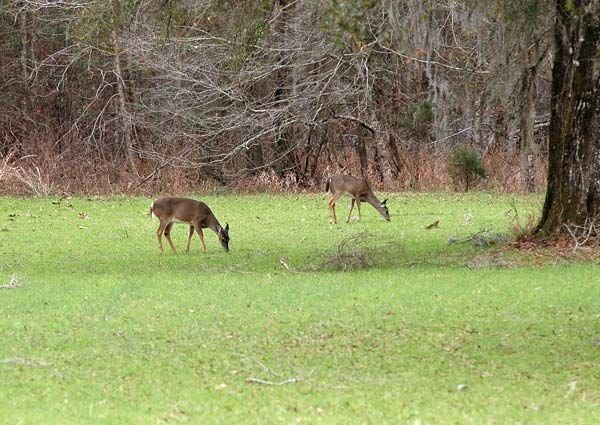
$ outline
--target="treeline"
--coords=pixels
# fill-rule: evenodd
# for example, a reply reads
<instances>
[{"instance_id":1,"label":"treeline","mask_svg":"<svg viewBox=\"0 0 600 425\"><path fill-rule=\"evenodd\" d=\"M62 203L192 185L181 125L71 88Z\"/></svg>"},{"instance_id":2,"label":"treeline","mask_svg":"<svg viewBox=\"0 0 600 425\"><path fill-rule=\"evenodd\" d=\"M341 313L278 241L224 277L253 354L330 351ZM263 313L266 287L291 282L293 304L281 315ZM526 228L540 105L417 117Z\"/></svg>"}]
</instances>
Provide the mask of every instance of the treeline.
<instances>
[{"instance_id":1,"label":"treeline","mask_svg":"<svg viewBox=\"0 0 600 425\"><path fill-rule=\"evenodd\" d=\"M0 193L177 191L212 186L241 188L311 188L322 183L324 175L341 170L370 177L376 187L391 189L428 189L453 187L450 157L459 148L477 153L487 170L487 188L531 191L545 187L550 106L553 5L546 1L404 0L236 0L0 0L0 87Z\"/></svg>"}]
</instances>

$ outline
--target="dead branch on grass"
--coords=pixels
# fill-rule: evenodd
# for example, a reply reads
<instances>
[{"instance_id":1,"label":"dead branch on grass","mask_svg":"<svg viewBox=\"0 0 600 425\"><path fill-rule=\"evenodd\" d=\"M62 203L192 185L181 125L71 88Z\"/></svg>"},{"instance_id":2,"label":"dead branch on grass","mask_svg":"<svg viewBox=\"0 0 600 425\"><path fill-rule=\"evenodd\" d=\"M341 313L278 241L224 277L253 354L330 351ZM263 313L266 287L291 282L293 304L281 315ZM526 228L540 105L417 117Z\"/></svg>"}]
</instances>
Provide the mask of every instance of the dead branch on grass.
<instances>
[{"instance_id":1,"label":"dead branch on grass","mask_svg":"<svg viewBox=\"0 0 600 425\"><path fill-rule=\"evenodd\" d=\"M376 240L374 235L364 231L357 234L347 237L340 242L335 250L329 250L325 252L320 252L313 257L317 257L301 269L306 270L313 271L320 270L332 270L345 271L366 269L380 265L396 264L398 259L401 258L402 246L399 241L382 241L380 236Z\"/></svg>"},{"instance_id":2,"label":"dead branch on grass","mask_svg":"<svg viewBox=\"0 0 600 425\"><path fill-rule=\"evenodd\" d=\"M277 382L265 380L258 378L251 377L246 380L247 383L278 386L295 383L301 382L307 380L314 371L314 369L309 372L309 373L306 377L300 378L296 377Z\"/></svg>"},{"instance_id":3,"label":"dead branch on grass","mask_svg":"<svg viewBox=\"0 0 600 425\"><path fill-rule=\"evenodd\" d=\"M295 383L301 382L306 380L311 377L315 370L313 367L307 375L303 377L293 377L288 379L284 379L279 381L272 381L260 378L254 377L250 377L246 379L247 383L267 385L278 386ZM247 360L251 361L260 367L266 373L280 379L282 378L282 374L280 374L253 357L241 354L235 353L235 355Z\"/></svg>"},{"instance_id":4,"label":"dead branch on grass","mask_svg":"<svg viewBox=\"0 0 600 425\"><path fill-rule=\"evenodd\" d=\"M366 247L359 245L364 245L369 236L366 231L343 239L338 246L336 254L330 256L321 266L325 268L333 268L339 270L345 271L349 269L361 269L369 267L372 263L369 257L369 253Z\"/></svg>"},{"instance_id":5,"label":"dead branch on grass","mask_svg":"<svg viewBox=\"0 0 600 425\"><path fill-rule=\"evenodd\" d=\"M477 232L472 235L462 239L452 236L447 239L447 244L458 244L470 242L476 246L482 247L486 247L499 244L506 242L506 236L496 232L492 232L492 229L484 229L478 232Z\"/></svg>"},{"instance_id":6,"label":"dead branch on grass","mask_svg":"<svg viewBox=\"0 0 600 425\"><path fill-rule=\"evenodd\" d=\"M50 365L42 360L34 359L19 357L13 357L11 358L6 358L0 361L0 363L5 364L10 364L23 366L36 367L45 367Z\"/></svg>"},{"instance_id":7,"label":"dead branch on grass","mask_svg":"<svg viewBox=\"0 0 600 425\"><path fill-rule=\"evenodd\" d=\"M563 226L567 232L571 237L573 241L573 248L572 252L574 253L578 250L597 238L600 234L596 221L597 217L591 218L586 218L584 225L563 224Z\"/></svg>"},{"instance_id":8,"label":"dead branch on grass","mask_svg":"<svg viewBox=\"0 0 600 425\"><path fill-rule=\"evenodd\" d=\"M21 286L16 275L13 275L11 278L10 282L8 284L0 285L0 289L12 289L17 288Z\"/></svg>"}]
</instances>

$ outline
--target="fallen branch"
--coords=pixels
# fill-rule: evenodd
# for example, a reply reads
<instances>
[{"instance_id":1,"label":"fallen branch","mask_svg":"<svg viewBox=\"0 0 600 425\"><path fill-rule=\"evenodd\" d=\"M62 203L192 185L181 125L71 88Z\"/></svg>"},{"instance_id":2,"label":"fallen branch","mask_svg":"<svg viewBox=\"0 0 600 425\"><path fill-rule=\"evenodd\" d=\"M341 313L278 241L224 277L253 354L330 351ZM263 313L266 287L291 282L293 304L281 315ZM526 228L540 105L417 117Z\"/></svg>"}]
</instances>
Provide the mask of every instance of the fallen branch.
<instances>
[{"instance_id":1,"label":"fallen branch","mask_svg":"<svg viewBox=\"0 0 600 425\"><path fill-rule=\"evenodd\" d=\"M563 224L563 226L566 230L573 240L574 244L573 249L573 254L580 248L586 245L590 240L595 238L599 233L598 229L596 229L596 218L591 219L587 218L583 226L579 226Z\"/></svg>"},{"instance_id":2,"label":"fallen branch","mask_svg":"<svg viewBox=\"0 0 600 425\"><path fill-rule=\"evenodd\" d=\"M281 376L280 374L273 370L256 359L254 357L242 354L236 353L233 354L245 360L250 360L255 363L266 372L278 378L282 377Z\"/></svg>"},{"instance_id":3,"label":"fallen branch","mask_svg":"<svg viewBox=\"0 0 600 425\"><path fill-rule=\"evenodd\" d=\"M42 360L34 359L30 358L16 357L11 358L6 358L0 361L0 363L5 364L12 364L21 366L38 367L46 367L50 365Z\"/></svg>"},{"instance_id":4,"label":"fallen branch","mask_svg":"<svg viewBox=\"0 0 600 425\"><path fill-rule=\"evenodd\" d=\"M495 233L491 233L493 229L484 229L480 231L475 233L470 236L461 239L457 237L451 236L447 239L447 244L460 244L470 242L477 246L488 246L505 242L506 239L504 235Z\"/></svg>"},{"instance_id":5,"label":"fallen branch","mask_svg":"<svg viewBox=\"0 0 600 425\"><path fill-rule=\"evenodd\" d=\"M254 377L250 377L246 379L246 383L256 384L278 386L295 383L301 382L308 379L313 373L315 369L314 368L304 377L295 377L279 381L272 381ZM267 373L278 378L282 378L282 375L259 361L251 356L235 353L233 354L246 360L250 360L258 365L262 369Z\"/></svg>"},{"instance_id":6,"label":"fallen branch","mask_svg":"<svg viewBox=\"0 0 600 425\"><path fill-rule=\"evenodd\" d=\"M253 377L248 378L246 381L247 383L267 385L280 386L288 384L296 383L301 382L307 380L311 376L315 369L312 369L307 376L302 378L296 377L277 382L262 379Z\"/></svg>"},{"instance_id":7,"label":"fallen branch","mask_svg":"<svg viewBox=\"0 0 600 425\"><path fill-rule=\"evenodd\" d=\"M269 381L257 378L250 377L245 381L248 383L279 386L285 385L287 384L301 382L305 380L304 378L293 378L286 380L278 382Z\"/></svg>"},{"instance_id":8,"label":"fallen branch","mask_svg":"<svg viewBox=\"0 0 600 425\"><path fill-rule=\"evenodd\" d=\"M0 289L12 289L20 287L20 283L19 282L16 275L13 275L11 278L10 282L8 284L0 285Z\"/></svg>"}]
</instances>

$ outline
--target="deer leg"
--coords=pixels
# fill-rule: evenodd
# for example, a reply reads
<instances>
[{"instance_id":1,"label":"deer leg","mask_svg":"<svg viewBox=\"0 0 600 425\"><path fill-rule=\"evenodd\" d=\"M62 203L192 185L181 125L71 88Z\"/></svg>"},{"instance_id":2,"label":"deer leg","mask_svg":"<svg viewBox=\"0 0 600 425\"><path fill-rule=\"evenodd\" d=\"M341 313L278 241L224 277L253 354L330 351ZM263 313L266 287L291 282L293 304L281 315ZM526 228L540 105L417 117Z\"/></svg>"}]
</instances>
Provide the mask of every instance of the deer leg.
<instances>
[{"instance_id":1,"label":"deer leg","mask_svg":"<svg viewBox=\"0 0 600 425\"><path fill-rule=\"evenodd\" d=\"M188 236L186 252L189 252L190 247L190 243L195 229L193 225L190 225L189 229L189 233Z\"/></svg>"},{"instance_id":2,"label":"deer leg","mask_svg":"<svg viewBox=\"0 0 600 425\"><path fill-rule=\"evenodd\" d=\"M203 232L200 226L196 226L196 230L200 238L201 243L203 251L206 252L206 246L205 244Z\"/></svg>"},{"instance_id":3,"label":"deer leg","mask_svg":"<svg viewBox=\"0 0 600 425\"><path fill-rule=\"evenodd\" d=\"M362 221L361 220L360 205L360 200L358 200L356 201L358 213L358 222Z\"/></svg>"},{"instance_id":4,"label":"deer leg","mask_svg":"<svg viewBox=\"0 0 600 425\"><path fill-rule=\"evenodd\" d=\"M166 224L162 222L161 222L156 232L159 244L159 249L162 255L163 252L162 237L163 231L165 230Z\"/></svg>"},{"instance_id":5,"label":"deer leg","mask_svg":"<svg viewBox=\"0 0 600 425\"><path fill-rule=\"evenodd\" d=\"M330 223L335 224L337 223L337 218L335 212L335 206L337 199L342 195L340 194L334 194L328 203L329 208L330 222Z\"/></svg>"},{"instance_id":6,"label":"deer leg","mask_svg":"<svg viewBox=\"0 0 600 425\"><path fill-rule=\"evenodd\" d=\"M355 203L355 199L353 197L351 200L351 205L348 217L346 221L347 224L350 220L352 211Z\"/></svg>"},{"instance_id":7,"label":"deer leg","mask_svg":"<svg viewBox=\"0 0 600 425\"><path fill-rule=\"evenodd\" d=\"M171 239L170 234L173 224L172 222L168 224L167 225L164 231L164 235L166 238L171 247L172 251L176 254L176 249Z\"/></svg>"}]
</instances>

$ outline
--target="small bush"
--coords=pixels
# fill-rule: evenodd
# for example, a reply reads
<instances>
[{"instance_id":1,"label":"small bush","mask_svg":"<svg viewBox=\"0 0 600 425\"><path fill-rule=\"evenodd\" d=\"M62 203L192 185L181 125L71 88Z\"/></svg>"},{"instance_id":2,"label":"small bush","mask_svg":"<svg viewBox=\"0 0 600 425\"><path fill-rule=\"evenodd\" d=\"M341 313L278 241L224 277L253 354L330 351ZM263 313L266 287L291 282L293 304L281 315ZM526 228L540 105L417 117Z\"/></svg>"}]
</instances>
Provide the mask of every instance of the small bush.
<instances>
[{"instance_id":1,"label":"small bush","mask_svg":"<svg viewBox=\"0 0 600 425\"><path fill-rule=\"evenodd\" d=\"M506 214L512 222L512 231L514 239L518 241L524 238L526 238L534 234L539 219L532 214L528 214L524 222L520 217L514 198L511 204L511 208Z\"/></svg>"},{"instance_id":2,"label":"small bush","mask_svg":"<svg viewBox=\"0 0 600 425\"><path fill-rule=\"evenodd\" d=\"M465 192L468 192L470 187L480 179L484 179L488 176L479 154L475 149L466 147L459 147L451 153L449 172L454 184L464 185L465 189Z\"/></svg>"}]
</instances>

